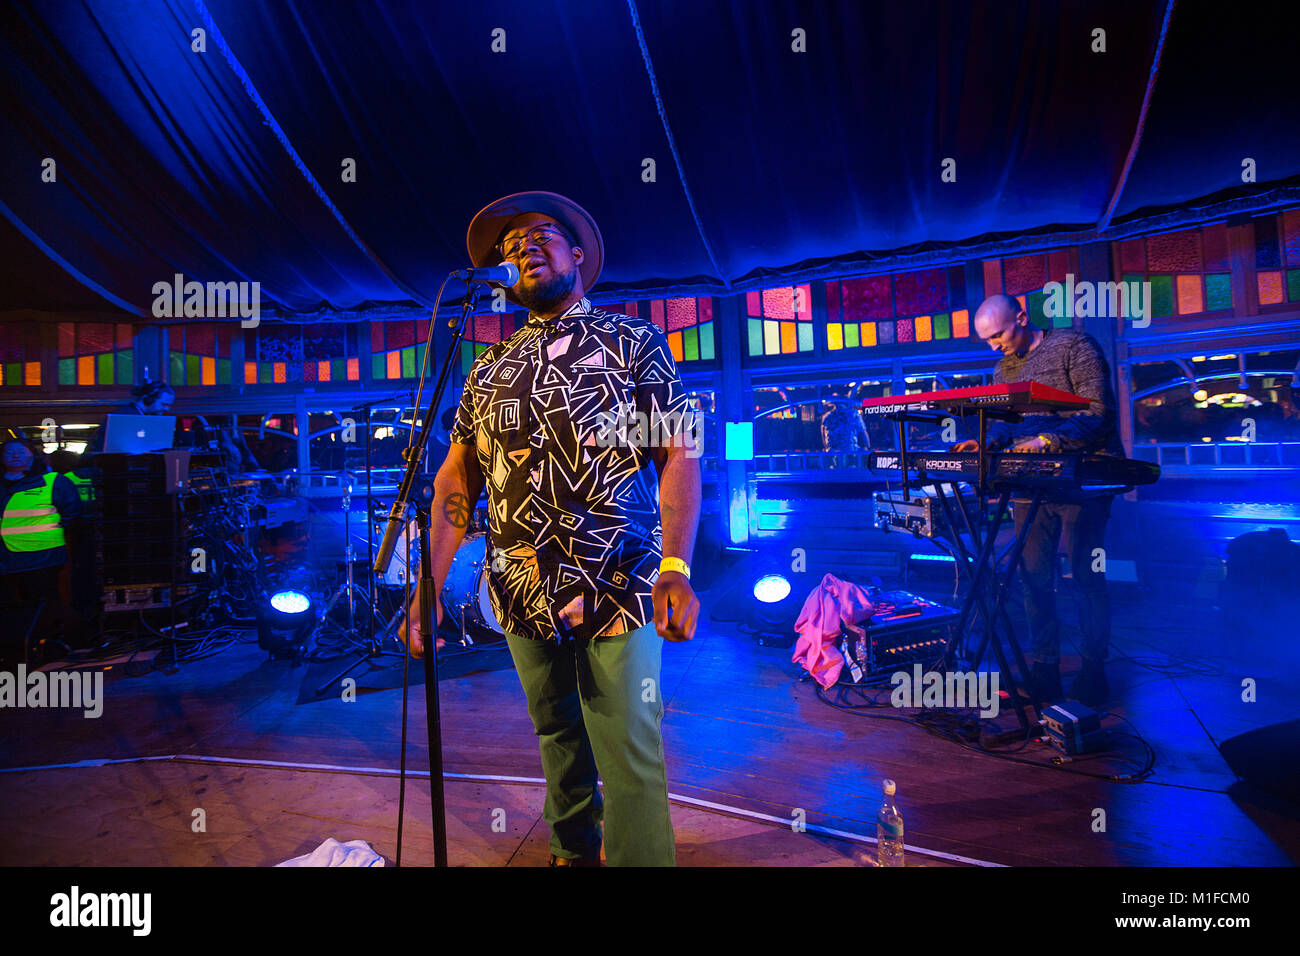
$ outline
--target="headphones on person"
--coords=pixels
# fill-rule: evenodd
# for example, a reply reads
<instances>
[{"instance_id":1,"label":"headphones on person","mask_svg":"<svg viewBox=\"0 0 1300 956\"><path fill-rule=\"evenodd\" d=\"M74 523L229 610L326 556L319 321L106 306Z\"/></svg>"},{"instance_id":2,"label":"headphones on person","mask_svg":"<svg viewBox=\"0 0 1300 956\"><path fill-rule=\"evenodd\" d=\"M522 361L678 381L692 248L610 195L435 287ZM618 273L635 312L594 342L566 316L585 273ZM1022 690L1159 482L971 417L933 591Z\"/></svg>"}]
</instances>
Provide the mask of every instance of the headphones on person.
<instances>
[{"instance_id":1,"label":"headphones on person","mask_svg":"<svg viewBox=\"0 0 1300 956\"><path fill-rule=\"evenodd\" d=\"M150 403L155 401L162 395L167 392L175 393L174 388L164 381L146 381L133 389L132 396L139 399L143 402Z\"/></svg>"}]
</instances>

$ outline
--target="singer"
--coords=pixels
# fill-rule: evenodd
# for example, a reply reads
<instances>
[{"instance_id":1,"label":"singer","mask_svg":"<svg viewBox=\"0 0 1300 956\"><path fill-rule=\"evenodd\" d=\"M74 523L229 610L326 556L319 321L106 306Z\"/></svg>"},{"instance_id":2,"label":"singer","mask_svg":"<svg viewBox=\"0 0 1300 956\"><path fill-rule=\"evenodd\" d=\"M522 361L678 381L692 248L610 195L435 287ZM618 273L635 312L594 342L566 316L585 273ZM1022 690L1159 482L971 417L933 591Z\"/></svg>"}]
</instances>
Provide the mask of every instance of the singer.
<instances>
[{"instance_id":1,"label":"singer","mask_svg":"<svg viewBox=\"0 0 1300 956\"><path fill-rule=\"evenodd\" d=\"M465 529L444 504L456 494L474 502L487 485L489 508L488 552L493 609L505 632L539 741L547 785L544 817L551 829L551 865L599 865L603 838L608 865L671 866L675 855L660 725L664 707L660 676L662 643L693 638L700 606L688 577L701 500L698 451L689 447L694 417L663 332L647 320L599 310L585 297L604 265L603 241L593 217L569 199L547 191L507 195L478 212L468 228L467 247L475 268L508 261L519 269L519 280L504 290L509 300L530 309L525 325L478 357L468 374L450 439L450 450L435 479L430 561L439 594ZM632 411L646 414L659 447L644 447L639 439L596 442L602 426ZM413 630L410 650L419 657L426 642Z\"/></svg>"}]
</instances>

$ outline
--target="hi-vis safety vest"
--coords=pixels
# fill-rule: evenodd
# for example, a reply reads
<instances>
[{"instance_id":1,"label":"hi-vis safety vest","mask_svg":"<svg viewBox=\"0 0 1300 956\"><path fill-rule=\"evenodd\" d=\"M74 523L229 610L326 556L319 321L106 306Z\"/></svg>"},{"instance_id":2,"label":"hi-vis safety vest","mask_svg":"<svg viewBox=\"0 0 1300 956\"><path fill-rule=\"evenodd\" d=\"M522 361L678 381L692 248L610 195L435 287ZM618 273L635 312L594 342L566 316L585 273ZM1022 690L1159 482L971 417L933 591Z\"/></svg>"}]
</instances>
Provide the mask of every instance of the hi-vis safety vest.
<instances>
[{"instance_id":1,"label":"hi-vis safety vest","mask_svg":"<svg viewBox=\"0 0 1300 956\"><path fill-rule=\"evenodd\" d=\"M73 472L68 472L62 476L66 478L73 484L77 491L80 499L83 503L92 501L94 496L93 479L82 477Z\"/></svg>"},{"instance_id":2,"label":"hi-vis safety vest","mask_svg":"<svg viewBox=\"0 0 1300 956\"><path fill-rule=\"evenodd\" d=\"M13 493L6 505L0 524L0 538L10 552L30 552L54 549L65 545L65 538L59 514L53 502L53 486L58 475L52 472L44 475L42 486Z\"/></svg>"}]
</instances>

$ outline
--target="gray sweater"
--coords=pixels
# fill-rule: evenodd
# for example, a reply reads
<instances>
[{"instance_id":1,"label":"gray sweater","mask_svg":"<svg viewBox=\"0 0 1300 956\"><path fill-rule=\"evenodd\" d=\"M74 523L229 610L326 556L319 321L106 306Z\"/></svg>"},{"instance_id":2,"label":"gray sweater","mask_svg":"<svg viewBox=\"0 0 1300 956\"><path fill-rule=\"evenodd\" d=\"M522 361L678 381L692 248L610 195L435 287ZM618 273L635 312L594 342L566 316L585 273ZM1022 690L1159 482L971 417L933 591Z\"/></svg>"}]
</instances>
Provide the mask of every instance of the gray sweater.
<instances>
[{"instance_id":1,"label":"gray sweater","mask_svg":"<svg viewBox=\"0 0 1300 956\"><path fill-rule=\"evenodd\" d=\"M1008 354L1001 359L994 373L994 383L1007 383L1031 380L1090 399L1093 404L1086 410L1025 416L1021 423L991 422L988 429L989 445L995 449L1005 449L1021 440L1043 435L1053 439L1052 450L1076 451L1125 455L1118 431L1115 394L1109 366L1096 341L1088 334L1066 329L1045 330L1043 341L1023 358Z\"/></svg>"}]
</instances>

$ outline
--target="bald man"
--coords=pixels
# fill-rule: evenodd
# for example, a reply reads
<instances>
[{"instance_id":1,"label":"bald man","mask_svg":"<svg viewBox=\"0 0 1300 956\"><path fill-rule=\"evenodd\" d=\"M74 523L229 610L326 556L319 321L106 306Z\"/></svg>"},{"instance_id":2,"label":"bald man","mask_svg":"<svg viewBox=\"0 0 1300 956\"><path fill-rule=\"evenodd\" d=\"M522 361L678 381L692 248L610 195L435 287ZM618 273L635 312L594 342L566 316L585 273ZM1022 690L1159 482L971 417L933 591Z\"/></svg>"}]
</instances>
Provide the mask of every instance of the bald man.
<instances>
[{"instance_id":1,"label":"bald man","mask_svg":"<svg viewBox=\"0 0 1300 956\"><path fill-rule=\"evenodd\" d=\"M1028 453L1074 452L1125 455L1117 428L1114 393L1109 366L1093 337L1070 329L1042 330L1031 324L1018 300L1002 293L986 298L975 314L975 329L979 337L1002 356L994 372L995 384L1033 380L1092 400L1087 410L1024 416L1022 423L994 422L988 429L988 449ZM1104 670L1109 641L1110 612L1103 571L1095 571L1094 550L1102 547L1113 495L1078 495L1042 504L1026 538L1021 572L1033 660L1030 690L1039 702L1061 701L1059 622L1056 611L1055 576L1058 550L1067 555L1078 594L1083 667L1070 689L1070 697L1095 707L1105 703L1110 693ZM1015 501L1014 510L1017 532L1027 517L1028 501ZM954 451L976 451L977 442L967 441L954 446Z\"/></svg>"}]
</instances>

